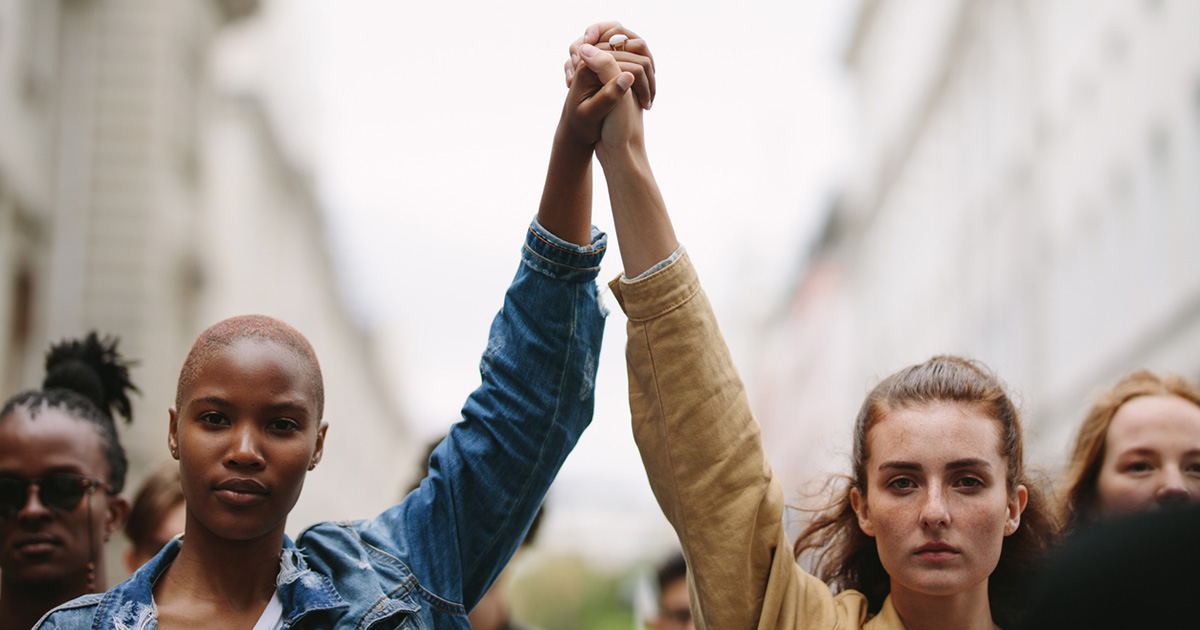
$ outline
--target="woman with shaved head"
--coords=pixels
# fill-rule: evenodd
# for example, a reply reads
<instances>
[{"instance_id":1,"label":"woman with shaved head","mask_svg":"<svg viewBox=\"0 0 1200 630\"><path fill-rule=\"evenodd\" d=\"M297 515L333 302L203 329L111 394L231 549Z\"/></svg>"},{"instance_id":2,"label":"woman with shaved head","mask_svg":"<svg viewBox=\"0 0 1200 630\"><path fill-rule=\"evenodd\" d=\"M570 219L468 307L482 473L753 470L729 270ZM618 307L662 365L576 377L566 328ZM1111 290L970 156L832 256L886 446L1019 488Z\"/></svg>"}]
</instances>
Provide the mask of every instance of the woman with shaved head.
<instances>
[{"instance_id":1,"label":"woman with shaved head","mask_svg":"<svg viewBox=\"0 0 1200 630\"><path fill-rule=\"evenodd\" d=\"M183 363L167 443L178 464L187 507L185 531L126 581L104 594L81 598L52 612L43 623L45 628L469 628L467 615L490 586L522 540L554 476L592 416L594 378L604 318L594 281L607 239L591 226L590 164L604 115L630 90L648 106L653 87L650 61L644 45L630 33L626 52L597 54L579 62L594 71L595 81L577 81L570 87L554 143L541 206L526 235L519 269L494 322L481 365L482 384L468 398L459 421L430 456L428 475L404 501L367 521L318 523L293 540L284 534L287 517L300 494L306 475L318 466L329 426L324 417L324 391L317 357L303 335L283 322L264 316L246 316L220 322L202 333Z\"/></svg>"}]
</instances>

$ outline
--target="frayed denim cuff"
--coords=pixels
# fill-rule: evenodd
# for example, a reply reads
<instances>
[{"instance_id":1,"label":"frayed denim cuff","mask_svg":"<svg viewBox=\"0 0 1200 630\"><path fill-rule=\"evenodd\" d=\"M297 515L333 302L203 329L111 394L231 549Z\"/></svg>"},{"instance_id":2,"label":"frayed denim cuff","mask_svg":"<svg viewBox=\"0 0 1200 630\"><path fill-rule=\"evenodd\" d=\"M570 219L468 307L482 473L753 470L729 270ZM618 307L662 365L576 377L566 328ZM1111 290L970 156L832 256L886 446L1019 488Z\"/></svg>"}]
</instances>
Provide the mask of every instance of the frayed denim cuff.
<instances>
[{"instance_id":1,"label":"frayed denim cuff","mask_svg":"<svg viewBox=\"0 0 1200 630\"><path fill-rule=\"evenodd\" d=\"M523 262L532 269L551 278L575 282L594 281L598 274L601 260L607 248L607 235L594 226L591 230L591 241L589 245L583 246L568 242L554 235L541 226L535 219L527 232L523 253Z\"/></svg>"}]
</instances>

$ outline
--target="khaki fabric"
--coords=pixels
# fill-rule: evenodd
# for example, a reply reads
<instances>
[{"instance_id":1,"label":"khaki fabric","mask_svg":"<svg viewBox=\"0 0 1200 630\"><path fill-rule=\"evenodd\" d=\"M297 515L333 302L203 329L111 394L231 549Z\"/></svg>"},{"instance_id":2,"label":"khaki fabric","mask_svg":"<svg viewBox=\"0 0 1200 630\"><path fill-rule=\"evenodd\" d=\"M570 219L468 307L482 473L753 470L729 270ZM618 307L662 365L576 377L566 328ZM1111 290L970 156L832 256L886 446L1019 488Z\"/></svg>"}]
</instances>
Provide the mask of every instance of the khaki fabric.
<instances>
[{"instance_id":1,"label":"khaki fabric","mask_svg":"<svg viewBox=\"0 0 1200 630\"><path fill-rule=\"evenodd\" d=\"M745 391L687 253L663 269L633 282L618 278L609 285L628 318L627 362L633 430L656 499L677 533L689 568L689 579L697 628L710 630L841 629L895 630L904 628L889 599L879 614L868 621L866 597L852 590L834 596L825 584L796 565L783 524L784 495L764 455L759 427L750 410Z\"/></svg>"}]
</instances>

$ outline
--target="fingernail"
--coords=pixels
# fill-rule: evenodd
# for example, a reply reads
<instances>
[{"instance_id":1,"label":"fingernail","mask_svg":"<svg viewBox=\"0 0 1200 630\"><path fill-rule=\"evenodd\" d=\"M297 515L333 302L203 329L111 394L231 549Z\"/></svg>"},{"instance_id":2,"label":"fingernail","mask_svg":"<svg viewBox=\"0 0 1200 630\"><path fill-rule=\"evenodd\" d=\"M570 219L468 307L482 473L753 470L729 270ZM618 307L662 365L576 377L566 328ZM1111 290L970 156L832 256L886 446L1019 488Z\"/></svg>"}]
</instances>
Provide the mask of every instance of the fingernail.
<instances>
[{"instance_id":1,"label":"fingernail","mask_svg":"<svg viewBox=\"0 0 1200 630\"><path fill-rule=\"evenodd\" d=\"M617 82L618 86L623 90L627 90L632 84L634 80L633 76L631 74L623 73L618 77Z\"/></svg>"},{"instance_id":2,"label":"fingernail","mask_svg":"<svg viewBox=\"0 0 1200 630\"><path fill-rule=\"evenodd\" d=\"M574 73L572 68L567 68L565 72L566 77L566 81L569 83L570 82L572 78Z\"/></svg>"},{"instance_id":3,"label":"fingernail","mask_svg":"<svg viewBox=\"0 0 1200 630\"><path fill-rule=\"evenodd\" d=\"M590 58L595 55L598 50L597 48L589 44L583 44L580 49L580 54L585 57Z\"/></svg>"},{"instance_id":4,"label":"fingernail","mask_svg":"<svg viewBox=\"0 0 1200 630\"><path fill-rule=\"evenodd\" d=\"M579 59L577 54L573 53L570 56L572 64L573 65L575 65L579 63Z\"/></svg>"}]
</instances>

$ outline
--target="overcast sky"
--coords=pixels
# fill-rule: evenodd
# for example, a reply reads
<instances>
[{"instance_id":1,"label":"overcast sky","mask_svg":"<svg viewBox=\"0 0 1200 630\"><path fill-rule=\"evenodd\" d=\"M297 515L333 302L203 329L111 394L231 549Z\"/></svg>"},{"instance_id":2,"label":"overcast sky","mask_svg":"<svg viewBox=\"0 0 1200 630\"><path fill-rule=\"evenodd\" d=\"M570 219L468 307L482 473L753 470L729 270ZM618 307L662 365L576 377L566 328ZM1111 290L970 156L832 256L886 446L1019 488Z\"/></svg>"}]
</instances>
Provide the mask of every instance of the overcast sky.
<instances>
[{"instance_id":1,"label":"overcast sky","mask_svg":"<svg viewBox=\"0 0 1200 630\"><path fill-rule=\"evenodd\" d=\"M579 3L521 0L506 2L396 2L392 0L265 0L260 16L241 29L254 44L222 61L220 71L263 94L294 159L312 171L329 217L335 252L355 312L378 333L383 351L394 360L398 399L422 436L436 436L457 418L461 402L478 381L477 367L489 324L516 267L523 233L538 204L551 142L565 93L562 69L568 45L589 23L615 18L647 39L656 60L659 96L645 119L651 161L681 238L697 265L736 357L752 354L756 330L784 296L819 211L829 202L852 147L847 130L853 117L839 61L849 3L782 1L719 3L690 1ZM659 553L672 539L650 493L630 434L623 359L624 317L606 294L611 309L597 384L597 417L552 489L542 545L617 560ZM608 232L612 224L598 164L594 223ZM610 250L601 269L602 282L621 272L619 252Z\"/></svg>"}]
</instances>

